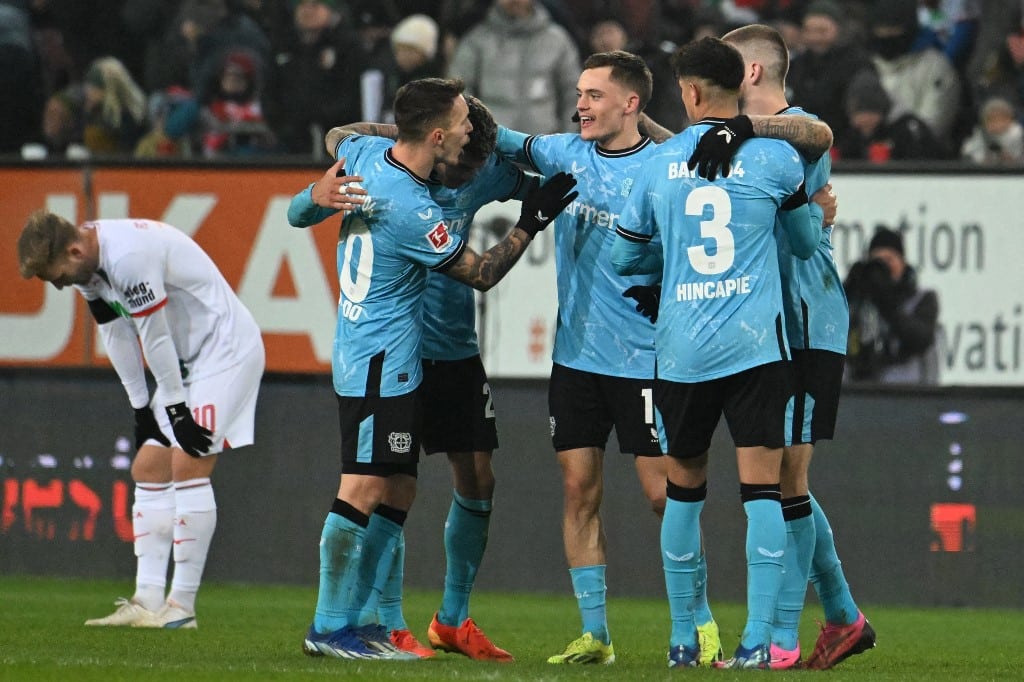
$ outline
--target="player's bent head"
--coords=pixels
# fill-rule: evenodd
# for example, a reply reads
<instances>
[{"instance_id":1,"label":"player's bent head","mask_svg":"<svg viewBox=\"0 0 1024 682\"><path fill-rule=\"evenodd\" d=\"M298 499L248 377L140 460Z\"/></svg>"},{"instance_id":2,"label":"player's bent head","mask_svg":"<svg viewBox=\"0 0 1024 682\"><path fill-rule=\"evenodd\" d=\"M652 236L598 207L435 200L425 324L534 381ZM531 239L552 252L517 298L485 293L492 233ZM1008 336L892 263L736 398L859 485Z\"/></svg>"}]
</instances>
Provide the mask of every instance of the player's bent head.
<instances>
[{"instance_id":1,"label":"player's bent head","mask_svg":"<svg viewBox=\"0 0 1024 682\"><path fill-rule=\"evenodd\" d=\"M705 37L680 46L672 56L670 62L677 78L683 80L700 80L723 91L738 92L744 78L744 65L743 58L735 48L720 39L712 37Z\"/></svg>"},{"instance_id":2,"label":"player's bent head","mask_svg":"<svg viewBox=\"0 0 1024 682\"><path fill-rule=\"evenodd\" d=\"M784 38L778 30L773 27L762 24L751 24L730 31L723 36L722 40L738 49L746 63L758 62L764 70L766 78L777 85L784 84L789 68L789 51Z\"/></svg>"},{"instance_id":3,"label":"player's bent head","mask_svg":"<svg viewBox=\"0 0 1024 682\"><path fill-rule=\"evenodd\" d=\"M28 279L36 276L64 255L69 245L77 239L77 229L73 224L62 217L41 209L34 212L28 219L18 239L17 249L20 272L23 278Z\"/></svg>"},{"instance_id":4,"label":"player's bent head","mask_svg":"<svg viewBox=\"0 0 1024 682\"><path fill-rule=\"evenodd\" d=\"M477 98L468 94L464 95L469 111L469 119L473 129L469 136L469 141L463 149L463 159L480 162L487 159L495 149L497 136L497 125L489 109Z\"/></svg>"},{"instance_id":5,"label":"player's bent head","mask_svg":"<svg viewBox=\"0 0 1024 682\"><path fill-rule=\"evenodd\" d=\"M638 112L643 110L651 99L653 88L653 76L645 61L637 55L626 51L616 50L605 52L595 53L587 58L583 66L584 70L606 67L610 67L610 76L611 80L623 86L626 90L634 92L639 96Z\"/></svg>"},{"instance_id":6,"label":"player's bent head","mask_svg":"<svg viewBox=\"0 0 1024 682\"><path fill-rule=\"evenodd\" d=\"M433 128L447 128L455 99L461 95L465 86L462 79L425 78L411 81L399 88L394 101L395 122L398 128L398 140L405 142L421 141Z\"/></svg>"}]
</instances>

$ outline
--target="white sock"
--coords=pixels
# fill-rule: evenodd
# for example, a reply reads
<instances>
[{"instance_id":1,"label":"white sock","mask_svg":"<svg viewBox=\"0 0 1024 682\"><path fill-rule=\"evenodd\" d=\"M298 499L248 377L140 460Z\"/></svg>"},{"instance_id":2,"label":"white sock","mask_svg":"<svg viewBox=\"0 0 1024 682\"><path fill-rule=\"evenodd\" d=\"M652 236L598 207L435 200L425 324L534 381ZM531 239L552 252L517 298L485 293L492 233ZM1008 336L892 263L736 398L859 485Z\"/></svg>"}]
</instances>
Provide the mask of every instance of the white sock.
<instances>
[{"instance_id":1,"label":"white sock","mask_svg":"<svg viewBox=\"0 0 1024 682\"><path fill-rule=\"evenodd\" d=\"M196 595L199 588L209 548L216 526L216 505L213 488L208 477L174 482L176 514L174 521L174 552L175 566L169 599L188 611L194 611Z\"/></svg>"},{"instance_id":2,"label":"white sock","mask_svg":"<svg viewBox=\"0 0 1024 682\"><path fill-rule=\"evenodd\" d=\"M175 495L173 485L169 482L165 484L157 483L136 484L134 492L133 518L134 549L137 560L136 585L133 600L151 611L157 611L164 602L167 573L173 538L173 522L175 511Z\"/></svg>"}]
</instances>

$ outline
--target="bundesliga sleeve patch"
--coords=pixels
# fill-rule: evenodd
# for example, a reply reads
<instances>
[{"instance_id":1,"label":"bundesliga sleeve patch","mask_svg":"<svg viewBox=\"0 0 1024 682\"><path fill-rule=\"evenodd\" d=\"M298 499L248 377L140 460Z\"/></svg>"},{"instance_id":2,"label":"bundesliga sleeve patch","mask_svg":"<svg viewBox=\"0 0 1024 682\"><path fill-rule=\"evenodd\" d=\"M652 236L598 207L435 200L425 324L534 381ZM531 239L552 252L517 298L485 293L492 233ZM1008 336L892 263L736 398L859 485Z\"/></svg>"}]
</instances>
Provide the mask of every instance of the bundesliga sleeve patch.
<instances>
[{"instance_id":1,"label":"bundesliga sleeve patch","mask_svg":"<svg viewBox=\"0 0 1024 682\"><path fill-rule=\"evenodd\" d=\"M447 227L444 222L440 222L425 235L432 248L437 252L441 252L450 245L452 239Z\"/></svg>"}]
</instances>

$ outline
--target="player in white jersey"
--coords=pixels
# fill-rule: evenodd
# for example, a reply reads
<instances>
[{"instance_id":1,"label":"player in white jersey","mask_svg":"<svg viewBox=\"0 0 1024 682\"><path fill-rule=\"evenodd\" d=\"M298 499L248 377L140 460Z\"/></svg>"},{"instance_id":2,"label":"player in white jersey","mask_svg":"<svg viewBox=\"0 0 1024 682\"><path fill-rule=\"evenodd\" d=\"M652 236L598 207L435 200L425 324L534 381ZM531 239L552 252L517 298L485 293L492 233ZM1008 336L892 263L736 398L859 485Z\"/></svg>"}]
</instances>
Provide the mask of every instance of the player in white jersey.
<instances>
[{"instance_id":1,"label":"player in white jersey","mask_svg":"<svg viewBox=\"0 0 1024 682\"><path fill-rule=\"evenodd\" d=\"M59 288L74 286L86 299L100 331L107 352L135 410L135 438L138 451L131 468L134 482L133 527L137 560L136 589L132 599L121 600L111 616L87 621L87 625L129 625L137 627L196 628L195 601L216 523L216 503L210 478L220 451L252 444L256 401L265 361L260 329L207 254L184 233L167 224L142 219L100 220L76 226L54 213L38 211L30 217L18 240L19 269L25 278L37 277ZM166 575L172 548L175 564L170 592L165 597ZM150 397L143 366L148 366L158 385Z\"/></svg>"}]
</instances>

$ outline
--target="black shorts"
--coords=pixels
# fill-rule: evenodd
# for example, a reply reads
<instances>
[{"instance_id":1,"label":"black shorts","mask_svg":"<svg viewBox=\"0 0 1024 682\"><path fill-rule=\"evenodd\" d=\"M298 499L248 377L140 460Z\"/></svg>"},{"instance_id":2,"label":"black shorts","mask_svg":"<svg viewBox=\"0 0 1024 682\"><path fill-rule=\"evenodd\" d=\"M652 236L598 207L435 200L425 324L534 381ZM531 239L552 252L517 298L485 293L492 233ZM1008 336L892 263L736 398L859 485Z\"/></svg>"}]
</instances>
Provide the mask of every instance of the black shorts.
<instances>
[{"instance_id":1,"label":"black shorts","mask_svg":"<svg viewBox=\"0 0 1024 682\"><path fill-rule=\"evenodd\" d=\"M454 361L423 360L423 382L420 388L424 413L422 442L427 455L439 452L491 452L498 447L495 413L490 389L480 355Z\"/></svg>"},{"instance_id":2,"label":"black shorts","mask_svg":"<svg viewBox=\"0 0 1024 682\"><path fill-rule=\"evenodd\" d=\"M831 351L808 349L792 351L794 372L795 398L792 419L787 430L786 445L814 443L818 440L832 439L834 433L846 356Z\"/></svg>"},{"instance_id":3,"label":"black shorts","mask_svg":"<svg viewBox=\"0 0 1024 682\"><path fill-rule=\"evenodd\" d=\"M642 456L659 456L661 451L654 419L654 380L622 378L581 371L555 364L552 368L549 390L549 410L553 445L556 451L588 447L605 448L611 429L615 428L621 452Z\"/></svg>"},{"instance_id":4,"label":"black shorts","mask_svg":"<svg viewBox=\"0 0 1024 682\"><path fill-rule=\"evenodd\" d=\"M409 393L392 397L354 397L338 396L341 443L342 473L387 476L397 473L416 475L421 439L422 409L419 388Z\"/></svg>"},{"instance_id":5,"label":"black shorts","mask_svg":"<svg viewBox=\"0 0 1024 682\"><path fill-rule=\"evenodd\" d=\"M707 451L720 418L724 414L735 446L779 448L784 446L786 420L793 395L791 362L779 361L746 370L726 377L698 383L680 383L658 379L655 383L655 400L668 444L668 454L680 459L696 457Z\"/></svg>"}]
</instances>

